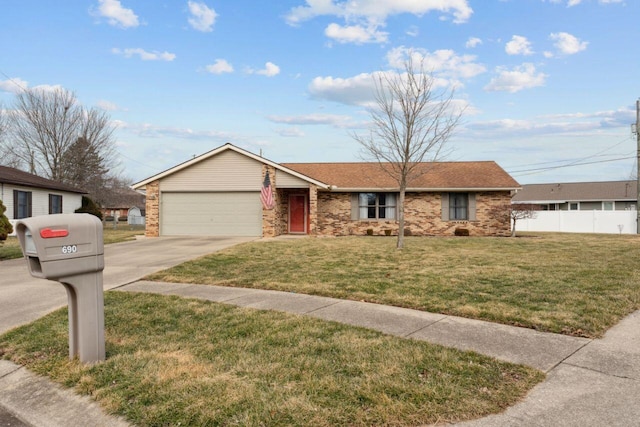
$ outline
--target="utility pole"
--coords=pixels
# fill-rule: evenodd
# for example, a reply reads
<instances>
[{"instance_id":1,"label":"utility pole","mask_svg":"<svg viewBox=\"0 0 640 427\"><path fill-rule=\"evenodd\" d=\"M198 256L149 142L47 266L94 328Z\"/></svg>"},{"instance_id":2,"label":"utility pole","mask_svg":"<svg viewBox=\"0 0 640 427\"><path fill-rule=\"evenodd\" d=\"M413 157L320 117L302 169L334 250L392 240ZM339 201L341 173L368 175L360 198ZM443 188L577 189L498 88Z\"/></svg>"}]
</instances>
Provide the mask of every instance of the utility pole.
<instances>
[{"instance_id":1,"label":"utility pole","mask_svg":"<svg viewBox=\"0 0 640 427\"><path fill-rule=\"evenodd\" d=\"M637 220L636 226L637 230L637 234L640 234L640 98L636 102L636 114L635 133L637 140L637 178L637 198L636 202Z\"/></svg>"}]
</instances>

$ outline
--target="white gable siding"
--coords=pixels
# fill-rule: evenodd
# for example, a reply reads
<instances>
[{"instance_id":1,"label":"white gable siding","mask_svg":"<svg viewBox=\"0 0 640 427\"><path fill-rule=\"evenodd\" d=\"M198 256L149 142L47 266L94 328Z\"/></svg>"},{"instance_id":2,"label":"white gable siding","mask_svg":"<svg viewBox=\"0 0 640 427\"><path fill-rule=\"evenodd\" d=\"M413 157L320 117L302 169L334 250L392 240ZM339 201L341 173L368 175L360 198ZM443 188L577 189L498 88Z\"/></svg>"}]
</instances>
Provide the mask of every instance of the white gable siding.
<instances>
[{"instance_id":1,"label":"white gable siding","mask_svg":"<svg viewBox=\"0 0 640 427\"><path fill-rule=\"evenodd\" d=\"M276 174L276 188L309 188L309 182L306 181L287 173L277 169Z\"/></svg>"},{"instance_id":2,"label":"white gable siding","mask_svg":"<svg viewBox=\"0 0 640 427\"><path fill-rule=\"evenodd\" d=\"M259 191L262 184L262 163L230 150L228 150L173 174L162 179L160 183L161 192L170 191L189 191L194 192L227 191Z\"/></svg>"}]
</instances>

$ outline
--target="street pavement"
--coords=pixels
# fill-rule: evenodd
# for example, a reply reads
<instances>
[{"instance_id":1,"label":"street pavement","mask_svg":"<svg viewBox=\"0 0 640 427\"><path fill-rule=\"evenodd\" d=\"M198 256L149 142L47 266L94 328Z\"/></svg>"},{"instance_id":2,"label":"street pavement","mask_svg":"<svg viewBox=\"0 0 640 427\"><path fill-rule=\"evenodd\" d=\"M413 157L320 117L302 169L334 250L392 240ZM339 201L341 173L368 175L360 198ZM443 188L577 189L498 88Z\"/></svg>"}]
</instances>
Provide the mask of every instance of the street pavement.
<instances>
[{"instance_id":1,"label":"street pavement","mask_svg":"<svg viewBox=\"0 0 640 427\"><path fill-rule=\"evenodd\" d=\"M105 254L105 289L133 292L148 292L202 299L257 309L283 311L375 329L388 334L440 344L464 350L472 350L503 360L535 367L547 373L547 380L537 386L519 403L500 414L456 425L464 427L551 426L583 427L594 426L640 426L640 311L633 313L607 332L603 339L593 340L539 332L533 330L394 307L284 292L187 284L179 284L138 281L144 275L243 241L204 239L186 241L160 238L107 246ZM122 419L104 415L95 403L32 374L23 368L6 361L0 361L0 424L3 410L31 426L127 426ZM30 277L26 271L26 265L11 261L0 263L0 332L21 323L28 322L66 303L63 286ZM9 298L17 298L34 309L15 307ZM5 315L4 309L13 310L12 315ZM53 288L60 288L61 292L52 292ZM46 291L46 297L37 293Z\"/></svg>"}]
</instances>

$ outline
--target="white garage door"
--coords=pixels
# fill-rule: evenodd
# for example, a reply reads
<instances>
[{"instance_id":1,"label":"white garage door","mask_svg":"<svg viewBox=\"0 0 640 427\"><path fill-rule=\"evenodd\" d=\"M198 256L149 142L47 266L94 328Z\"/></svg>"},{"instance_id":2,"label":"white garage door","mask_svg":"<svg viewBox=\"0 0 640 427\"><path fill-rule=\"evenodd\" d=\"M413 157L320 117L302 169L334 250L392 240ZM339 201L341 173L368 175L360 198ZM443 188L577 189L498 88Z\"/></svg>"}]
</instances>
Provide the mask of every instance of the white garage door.
<instances>
[{"instance_id":1,"label":"white garage door","mask_svg":"<svg viewBox=\"0 0 640 427\"><path fill-rule=\"evenodd\" d=\"M259 192L216 192L214 193L162 193L160 213L160 235L195 235L218 236L262 236L262 209Z\"/></svg>"}]
</instances>

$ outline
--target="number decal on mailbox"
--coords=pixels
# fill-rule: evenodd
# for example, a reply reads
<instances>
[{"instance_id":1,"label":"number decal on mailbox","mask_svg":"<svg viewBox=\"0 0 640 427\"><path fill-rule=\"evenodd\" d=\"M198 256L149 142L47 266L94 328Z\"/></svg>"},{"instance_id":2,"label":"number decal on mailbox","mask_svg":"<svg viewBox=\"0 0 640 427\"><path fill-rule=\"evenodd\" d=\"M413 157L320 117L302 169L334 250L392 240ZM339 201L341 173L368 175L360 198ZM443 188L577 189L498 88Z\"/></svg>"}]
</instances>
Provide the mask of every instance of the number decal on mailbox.
<instances>
[{"instance_id":1,"label":"number decal on mailbox","mask_svg":"<svg viewBox=\"0 0 640 427\"><path fill-rule=\"evenodd\" d=\"M66 246L62 246L62 253L65 254L72 254L77 252L77 246L75 245L64 245Z\"/></svg>"}]
</instances>

